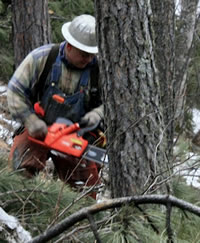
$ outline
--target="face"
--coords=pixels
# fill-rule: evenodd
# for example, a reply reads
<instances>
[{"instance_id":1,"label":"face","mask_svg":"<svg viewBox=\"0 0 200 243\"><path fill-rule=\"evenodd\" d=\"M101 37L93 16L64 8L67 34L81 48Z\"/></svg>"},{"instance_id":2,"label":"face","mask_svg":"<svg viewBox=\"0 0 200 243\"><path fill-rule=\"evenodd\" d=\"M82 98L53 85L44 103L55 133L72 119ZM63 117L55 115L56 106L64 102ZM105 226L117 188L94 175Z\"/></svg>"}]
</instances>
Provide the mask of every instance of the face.
<instances>
[{"instance_id":1,"label":"face","mask_svg":"<svg viewBox=\"0 0 200 243\"><path fill-rule=\"evenodd\" d=\"M67 58L69 62L78 68L82 68L81 69L86 67L86 65L90 63L94 57L94 54L91 54L83 51L74 47L68 43L67 44L65 48Z\"/></svg>"}]
</instances>

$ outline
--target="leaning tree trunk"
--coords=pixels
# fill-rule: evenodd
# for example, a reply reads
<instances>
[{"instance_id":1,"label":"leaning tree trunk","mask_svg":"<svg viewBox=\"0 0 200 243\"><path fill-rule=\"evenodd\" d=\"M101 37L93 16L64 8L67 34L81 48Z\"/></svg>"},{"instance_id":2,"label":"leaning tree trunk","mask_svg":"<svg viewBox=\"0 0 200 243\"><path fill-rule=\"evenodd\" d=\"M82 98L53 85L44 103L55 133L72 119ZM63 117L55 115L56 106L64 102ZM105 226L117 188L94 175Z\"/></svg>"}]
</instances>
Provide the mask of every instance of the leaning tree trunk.
<instances>
[{"instance_id":1,"label":"leaning tree trunk","mask_svg":"<svg viewBox=\"0 0 200 243\"><path fill-rule=\"evenodd\" d=\"M13 34L13 40L14 52L15 66L17 67L24 58L30 51L39 46L50 42L50 25L48 11L48 0L12 0L12 12Z\"/></svg>"},{"instance_id":2,"label":"leaning tree trunk","mask_svg":"<svg viewBox=\"0 0 200 243\"><path fill-rule=\"evenodd\" d=\"M167 159L165 155L167 151L166 134L164 128L163 114L162 105L160 97L160 88L158 76L156 70L153 50L153 33L151 27L151 19L152 15L150 1L138 1L116 0L114 4L109 1L103 0L96 0L97 31L99 48L101 76L103 84L103 94L105 105L105 119L107 127L108 151L110 162L110 174L112 197L124 196L149 192L149 190L156 190L157 186L156 182L162 180L167 175L160 172L167 171Z\"/></svg>"},{"instance_id":3,"label":"leaning tree trunk","mask_svg":"<svg viewBox=\"0 0 200 243\"><path fill-rule=\"evenodd\" d=\"M154 38L155 44L154 49L156 65L158 72L158 76L161 89L161 99L163 107L163 112L166 132L167 136L168 152L167 156L169 161L172 159L173 151L174 125L174 120L175 114L174 103L175 89L174 91L175 75L175 14L175 9L174 0L151 0L152 12L152 25L154 32Z\"/></svg>"},{"instance_id":4,"label":"leaning tree trunk","mask_svg":"<svg viewBox=\"0 0 200 243\"><path fill-rule=\"evenodd\" d=\"M186 91L187 85L188 69L191 59L191 53L196 24L197 20L197 14L198 0L181 0L181 12L179 17L177 21L176 42L176 59L175 65L176 71L175 78L176 82L174 83L175 97L175 111L176 109L175 117L177 120L179 126L183 126L185 109L184 108L186 100Z\"/></svg>"}]
</instances>

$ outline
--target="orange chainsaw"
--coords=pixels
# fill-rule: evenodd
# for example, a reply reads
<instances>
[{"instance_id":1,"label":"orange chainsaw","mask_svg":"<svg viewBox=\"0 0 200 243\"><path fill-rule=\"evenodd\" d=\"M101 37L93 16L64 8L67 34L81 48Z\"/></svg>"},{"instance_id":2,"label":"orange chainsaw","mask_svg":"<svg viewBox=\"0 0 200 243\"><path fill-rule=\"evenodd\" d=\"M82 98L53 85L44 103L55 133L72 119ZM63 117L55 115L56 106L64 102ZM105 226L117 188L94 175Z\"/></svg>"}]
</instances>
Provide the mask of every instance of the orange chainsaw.
<instances>
[{"instance_id":1,"label":"orange chainsaw","mask_svg":"<svg viewBox=\"0 0 200 243\"><path fill-rule=\"evenodd\" d=\"M108 163L108 157L105 149L100 148L89 144L87 140L82 137L87 132L94 130L98 125L98 124L91 127L87 127L81 128L79 123L73 123L69 120L64 118L58 118L53 124L48 127L48 132L44 140L42 141L29 136L29 138L31 141L47 148L52 152L58 152L60 153L74 156L78 158L83 158L100 164L104 164Z\"/></svg>"}]
</instances>

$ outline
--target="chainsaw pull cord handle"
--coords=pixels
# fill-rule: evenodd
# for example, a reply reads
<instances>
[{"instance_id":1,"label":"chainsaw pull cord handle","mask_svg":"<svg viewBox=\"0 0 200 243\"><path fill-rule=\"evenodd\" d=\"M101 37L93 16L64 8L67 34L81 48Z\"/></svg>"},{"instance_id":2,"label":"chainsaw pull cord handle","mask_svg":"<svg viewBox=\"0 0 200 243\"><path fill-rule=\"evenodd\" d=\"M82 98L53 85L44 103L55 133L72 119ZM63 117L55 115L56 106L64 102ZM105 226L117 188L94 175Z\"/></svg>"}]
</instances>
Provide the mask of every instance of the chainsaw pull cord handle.
<instances>
[{"instance_id":1,"label":"chainsaw pull cord handle","mask_svg":"<svg viewBox=\"0 0 200 243\"><path fill-rule=\"evenodd\" d=\"M82 128L81 129L77 131L77 136L82 136L86 133L90 131L93 131L94 130L98 127L99 123L98 121L97 123L92 126ZM81 128L81 125L82 125L86 124L81 122L79 124Z\"/></svg>"}]
</instances>

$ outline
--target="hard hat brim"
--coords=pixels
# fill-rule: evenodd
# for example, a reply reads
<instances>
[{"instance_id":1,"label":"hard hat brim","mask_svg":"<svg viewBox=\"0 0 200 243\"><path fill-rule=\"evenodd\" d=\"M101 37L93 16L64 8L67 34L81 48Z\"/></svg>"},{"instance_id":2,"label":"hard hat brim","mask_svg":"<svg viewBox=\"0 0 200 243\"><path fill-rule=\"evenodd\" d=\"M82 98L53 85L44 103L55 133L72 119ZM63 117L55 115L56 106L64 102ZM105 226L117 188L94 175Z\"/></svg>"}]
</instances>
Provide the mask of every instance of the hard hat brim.
<instances>
[{"instance_id":1,"label":"hard hat brim","mask_svg":"<svg viewBox=\"0 0 200 243\"><path fill-rule=\"evenodd\" d=\"M85 45L75 40L71 34L70 34L69 30L69 26L71 23L72 22L68 22L63 25L61 30L62 34L67 41L68 42L73 46L79 49L88 53L95 54L99 53L98 52L98 47L96 46L93 47Z\"/></svg>"}]
</instances>

